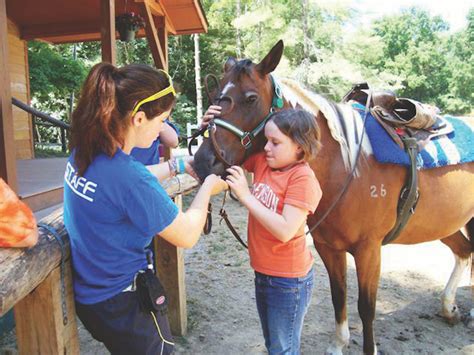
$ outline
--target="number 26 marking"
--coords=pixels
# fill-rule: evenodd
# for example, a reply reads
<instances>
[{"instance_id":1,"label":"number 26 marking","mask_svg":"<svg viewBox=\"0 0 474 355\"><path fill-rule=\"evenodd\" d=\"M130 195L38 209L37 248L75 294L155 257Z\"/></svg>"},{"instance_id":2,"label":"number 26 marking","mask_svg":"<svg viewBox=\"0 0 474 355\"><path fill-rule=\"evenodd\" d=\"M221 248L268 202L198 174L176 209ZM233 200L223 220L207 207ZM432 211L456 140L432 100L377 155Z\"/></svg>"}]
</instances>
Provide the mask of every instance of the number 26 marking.
<instances>
[{"instance_id":1,"label":"number 26 marking","mask_svg":"<svg viewBox=\"0 0 474 355\"><path fill-rule=\"evenodd\" d=\"M387 193L386 188L385 190L384 184L381 184L380 187L379 192L377 192L377 186L375 185L371 185L370 188L370 195L372 198L385 197Z\"/></svg>"}]
</instances>

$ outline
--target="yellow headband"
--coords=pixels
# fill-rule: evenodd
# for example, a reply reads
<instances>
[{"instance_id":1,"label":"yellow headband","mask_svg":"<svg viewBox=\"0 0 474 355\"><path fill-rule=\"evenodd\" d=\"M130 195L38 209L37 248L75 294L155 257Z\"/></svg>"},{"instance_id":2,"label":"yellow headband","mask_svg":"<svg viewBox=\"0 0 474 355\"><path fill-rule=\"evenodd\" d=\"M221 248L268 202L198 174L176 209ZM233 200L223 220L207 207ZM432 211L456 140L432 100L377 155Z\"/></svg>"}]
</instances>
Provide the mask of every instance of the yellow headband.
<instances>
[{"instance_id":1,"label":"yellow headband","mask_svg":"<svg viewBox=\"0 0 474 355\"><path fill-rule=\"evenodd\" d=\"M161 69L157 69L160 71L164 73L167 77L169 81L169 86L162 90L142 100L136 104L132 112L132 117L136 114L140 107L144 104L158 99L172 92L175 97L176 93L172 83L172 79L171 78L167 72Z\"/></svg>"}]
</instances>

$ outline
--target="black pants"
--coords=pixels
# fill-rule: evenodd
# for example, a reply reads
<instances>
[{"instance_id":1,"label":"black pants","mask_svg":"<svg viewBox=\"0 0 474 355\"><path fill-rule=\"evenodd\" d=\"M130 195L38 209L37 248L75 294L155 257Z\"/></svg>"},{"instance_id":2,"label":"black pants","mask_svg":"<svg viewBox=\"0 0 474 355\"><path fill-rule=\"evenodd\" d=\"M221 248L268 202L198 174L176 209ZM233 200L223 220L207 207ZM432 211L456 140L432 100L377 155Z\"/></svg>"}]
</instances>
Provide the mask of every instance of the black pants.
<instances>
[{"instance_id":1,"label":"black pants","mask_svg":"<svg viewBox=\"0 0 474 355\"><path fill-rule=\"evenodd\" d=\"M85 327L95 339L103 343L113 355L126 354L148 355L163 354L172 354L174 346L168 342L173 342L167 317L159 313L154 313L159 329L159 331L151 314L141 311L139 306L138 299L136 292L123 292L107 300L91 305L86 305L76 302L76 310L79 317ZM162 337L167 341L163 342Z\"/></svg>"}]
</instances>

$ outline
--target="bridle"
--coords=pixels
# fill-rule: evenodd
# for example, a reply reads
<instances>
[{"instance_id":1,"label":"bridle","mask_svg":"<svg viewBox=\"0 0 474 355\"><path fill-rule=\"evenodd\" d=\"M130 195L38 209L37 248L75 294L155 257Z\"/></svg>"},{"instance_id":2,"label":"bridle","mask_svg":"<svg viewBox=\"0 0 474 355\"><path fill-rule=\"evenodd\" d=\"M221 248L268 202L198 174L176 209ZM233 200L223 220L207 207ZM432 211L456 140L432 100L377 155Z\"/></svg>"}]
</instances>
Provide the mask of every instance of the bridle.
<instances>
[{"instance_id":1,"label":"bridle","mask_svg":"<svg viewBox=\"0 0 474 355\"><path fill-rule=\"evenodd\" d=\"M252 147L252 143L257 136L262 132L266 123L275 110L283 108L283 99L280 85L276 81L271 74L270 78L273 89L273 94L272 103L270 107L269 112L257 126L252 131L244 131L235 125L220 118L215 118L209 122L209 125L196 132L191 138L188 147L189 154L192 155L191 148L193 142L199 135L204 135L206 131L208 132L216 158L227 168L233 165L241 165L247 158ZM229 131L238 137L242 146L245 150L245 153L241 163L238 164L234 162L233 164L229 163L223 156L215 135L218 126ZM208 83L207 85L208 80L206 76L206 89L209 96Z\"/></svg>"}]
</instances>

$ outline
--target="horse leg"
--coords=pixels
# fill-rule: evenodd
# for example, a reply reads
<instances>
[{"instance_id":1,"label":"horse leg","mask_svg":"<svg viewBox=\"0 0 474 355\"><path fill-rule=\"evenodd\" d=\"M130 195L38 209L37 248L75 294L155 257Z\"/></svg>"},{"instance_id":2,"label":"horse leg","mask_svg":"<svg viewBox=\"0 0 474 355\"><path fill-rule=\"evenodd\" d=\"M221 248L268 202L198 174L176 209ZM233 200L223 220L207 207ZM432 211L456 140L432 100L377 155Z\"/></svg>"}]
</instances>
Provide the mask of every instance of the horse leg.
<instances>
[{"instance_id":1,"label":"horse leg","mask_svg":"<svg viewBox=\"0 0 474 355\"><path fill-rule=\"evenodd\" d=\"M325 265L329 276L332 300L335 314L336 328L335 336L331 344L326 351L327 354L342 354L342 349L349 344L349 340L350 334L348 325L346 305L346 294L347 290L346 281L346 267L347 269L346 255L346 251L338 251L331 248L325 244L319 243L314 237L314 244Z\"/></svg>"},{"instance_id":2,"label":"horse leg","mask_svg":"<svg viewBox=\"0 0 474 355\"><path fill-rule=\"evenodd\" d=\"M377 354L377 349L374 338L373 323L375 316L376 299L380 274L381 260L381 246L375 243L367 242L358 246L354 254L358 280L359 293L358 304L358 310L363 326L363 348L364 354Z\"/></svg>"},{"instance_id":3,"label":"horse leg","mask_svg":"<svg viewBox=\"0 0 474 355\"><path fill-rule=\"evenodd\" d=\"M465 270L469 267L471 251L471 244L463 235L460 230L450 236L441 240L445 244L452 250L455 258L455 265L448 282L441 296L442 306L442 314L449 324L457 324L461 319L459 310L455 300L456 291Z\"/></svg>"}]
</instances>

